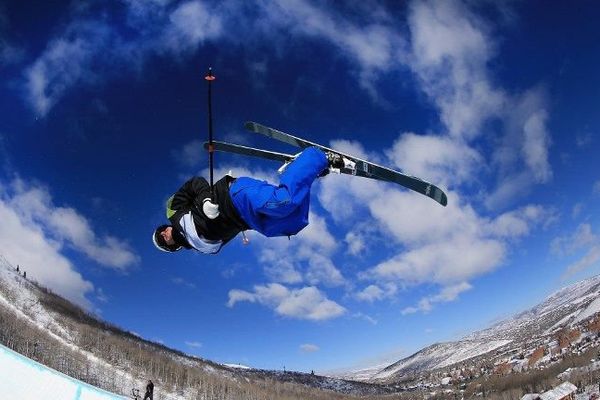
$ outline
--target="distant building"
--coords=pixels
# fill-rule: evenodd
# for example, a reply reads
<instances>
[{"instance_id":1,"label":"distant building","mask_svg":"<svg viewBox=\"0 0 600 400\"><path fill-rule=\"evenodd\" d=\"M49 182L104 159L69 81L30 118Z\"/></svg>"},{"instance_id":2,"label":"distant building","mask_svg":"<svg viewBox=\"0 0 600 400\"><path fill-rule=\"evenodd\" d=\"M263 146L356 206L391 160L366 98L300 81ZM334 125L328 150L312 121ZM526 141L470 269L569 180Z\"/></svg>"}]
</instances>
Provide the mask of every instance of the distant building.
<instances>
[{"instance_id":1,"label":"distant building","mask_svg":"<svg viewBox=\"0 0 600 400\"><path fill-rule=\"evenodd\" d=\"M557 387L549 391L545 392L541 394L527 394L522 397L521 400L575 400L575 394L578 388L573 384L569 382L565 382Z\"/></svg>"}]
</instances>

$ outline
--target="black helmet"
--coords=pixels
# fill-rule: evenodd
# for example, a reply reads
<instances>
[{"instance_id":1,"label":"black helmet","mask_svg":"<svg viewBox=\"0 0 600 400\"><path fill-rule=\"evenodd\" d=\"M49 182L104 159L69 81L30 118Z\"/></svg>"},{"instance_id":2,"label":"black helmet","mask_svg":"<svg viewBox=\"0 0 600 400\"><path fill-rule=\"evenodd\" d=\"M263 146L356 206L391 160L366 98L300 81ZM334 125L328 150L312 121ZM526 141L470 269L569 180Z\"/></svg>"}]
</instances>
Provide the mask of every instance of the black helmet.
<instances>
[{"instance_id":1,"label":"black helmet","mask_svg":"<svg viewBox=\"0 0 600 400\"><path fill-rule=\"evenodd\" d=\"M168 245L161 234L166 228L171 227L171 225L162 225L156 228L152 236L152 240L154 245L160 250L166 252L175 252L181 249L183 246L176 244Z\"/></svg>"}]
</instances>

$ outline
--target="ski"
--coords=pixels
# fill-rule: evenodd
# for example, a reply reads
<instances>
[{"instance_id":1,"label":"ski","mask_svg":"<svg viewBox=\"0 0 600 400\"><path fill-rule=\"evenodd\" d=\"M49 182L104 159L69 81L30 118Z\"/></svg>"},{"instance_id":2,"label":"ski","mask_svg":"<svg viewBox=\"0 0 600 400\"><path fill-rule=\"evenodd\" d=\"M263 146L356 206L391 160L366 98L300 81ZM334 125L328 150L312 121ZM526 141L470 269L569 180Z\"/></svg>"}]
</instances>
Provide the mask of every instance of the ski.
<instances>
[{"instance_id":1,"label":"ski","mask_svg":"<svg viewBox=\"0 0 600 400\"><path fill-rule=\"evenodd\" d=\"M296 157L294 155L282 153L260 149L241 145L218 141L213 141L215 151L220 151L261 158L285 163L290 162ZM204 144L204 148L208 149L210 143L206 142Z\"/></svg>"},{"instance_id":2,"label":"ski","mask_svg":"<svg viewBox=\"0 0 600 400\"><path fill-rule=\"evenodd\" d=\"M271 138L303 149L309 147L316 147L326 152L330 151L338 154L355 163L355 168L350 171L344 168L341 172L380 180L398 184L404 187L431 198L443 206L447 206L447 197L443 190L432 184L419 178L402 173L338 151L275 129L267 127L255 122L246 122L245 127L249 131L264 135Z\"/></svg>"},{"instance_id":3,"label":"ski","mask_svg":"<svg viewBox=\"0 0 600 400\"><path fill-rule=\"evenodd\" d=\"M214 150L219 151L254 157L276 161L286 164L294 160L296 155L255 148L226 142L217 141L213 141ZM360 170L355 170L344 168L339 171L344 174L353 175L375 179L388 182L388 180L375 175L370 175ZM209 146L209 142L205 142L203 147L207 150Z\"/></svg>"}]
</instances>

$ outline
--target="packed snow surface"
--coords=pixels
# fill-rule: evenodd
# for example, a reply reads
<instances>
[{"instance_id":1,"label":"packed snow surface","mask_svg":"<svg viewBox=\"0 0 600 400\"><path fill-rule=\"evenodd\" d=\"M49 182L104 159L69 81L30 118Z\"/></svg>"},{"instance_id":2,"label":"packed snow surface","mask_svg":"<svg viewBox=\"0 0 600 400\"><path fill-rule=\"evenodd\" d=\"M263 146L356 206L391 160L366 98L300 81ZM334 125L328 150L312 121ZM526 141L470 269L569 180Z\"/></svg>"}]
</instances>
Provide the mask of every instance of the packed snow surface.
<instances>
[{"instance_id":1,"label":"packed snow surface","mask_svg":"<svg viewBox=\"0 0 600 400\"><path fill-rule=\"evenodd\" d=\"M125 399L125 397L110 393L70 377L25 357L5 347L0 344L0 392L5 399L33 399L56 400L106 400Z\"/></svg>"}]
</instances>

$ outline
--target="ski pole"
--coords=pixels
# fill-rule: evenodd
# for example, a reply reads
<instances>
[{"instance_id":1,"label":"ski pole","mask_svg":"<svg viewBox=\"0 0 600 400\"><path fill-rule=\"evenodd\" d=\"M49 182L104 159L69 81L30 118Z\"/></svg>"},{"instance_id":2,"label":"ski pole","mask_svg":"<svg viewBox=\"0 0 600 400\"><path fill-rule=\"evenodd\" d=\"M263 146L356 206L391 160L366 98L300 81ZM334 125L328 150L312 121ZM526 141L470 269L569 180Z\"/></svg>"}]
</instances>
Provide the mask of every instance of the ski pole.
<instances>
[{"instance_id":1,"label":"ski pole","mask_svg":"<svg viewBox=\"0 0 600 400\"><path fill-rule=\"evenodd\" d=\"M207 74L204 79L208 82L208 124L209 142L208 146L209 158L210 180L211 200L214 201L213 169L214 159L213 161L214 153L213 133L212 114L212 83L216 78L212 73L212 69L210 66Z\"/></svg>"}]
</instances>

